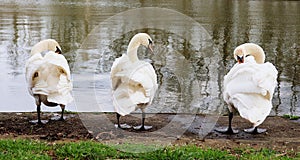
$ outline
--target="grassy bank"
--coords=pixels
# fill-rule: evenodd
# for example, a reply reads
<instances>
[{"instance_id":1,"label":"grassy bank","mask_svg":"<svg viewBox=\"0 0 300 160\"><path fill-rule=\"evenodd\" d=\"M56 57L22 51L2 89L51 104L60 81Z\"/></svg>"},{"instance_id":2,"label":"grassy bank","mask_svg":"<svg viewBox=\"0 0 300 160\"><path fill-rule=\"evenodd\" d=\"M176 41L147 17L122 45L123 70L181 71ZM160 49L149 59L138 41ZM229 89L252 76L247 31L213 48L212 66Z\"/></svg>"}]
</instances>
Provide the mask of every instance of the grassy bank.
<instances>
[{"instance_id":1,"label":"grassy bank","mask_svg":"<svg viewBox=\"0 0 300 160\"><path fill-rule=\"evenodd\" d=\"M289 157L275 152L275 151L264 149L258 151L253 149L237 149L232 152L223 151L215 149L205 148L200 148L196 146L188 145L190 146L172 146L161 148L152 152L138 153L118 151L114 146L103 145L105 144L92 141L69 142L59 143L50 143L42 141L34 140L16 139L18 140L8 139L0 140L0 159L296 159L300 158L299 154L295 157ZM126 144L124 147L136 148L138 150L146 150L145 146Z\"/></svg>"}]
</instances>

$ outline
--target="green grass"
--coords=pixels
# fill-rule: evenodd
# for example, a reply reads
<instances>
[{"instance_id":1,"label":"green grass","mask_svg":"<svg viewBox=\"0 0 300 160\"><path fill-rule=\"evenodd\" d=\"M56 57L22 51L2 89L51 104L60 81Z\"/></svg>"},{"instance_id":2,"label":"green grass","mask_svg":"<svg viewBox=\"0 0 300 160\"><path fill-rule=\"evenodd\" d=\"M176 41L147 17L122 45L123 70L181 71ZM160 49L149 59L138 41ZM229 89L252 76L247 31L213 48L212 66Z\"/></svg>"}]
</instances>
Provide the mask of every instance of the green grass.
<instances>
[{"instance_id":1,"label":"green grass","mask_svg":"<svg viewBox=\"0 0 300 160\"><path fill-rule=\"evenodd\" d=\"M78 114L78 112L68 110L64 110L64 113L67 114ZM59 113L60 113L60 112L59 111Z\"/></svg>"},{"instance_id":2,"label":"green grass","mask_svg":"<svg viewBox=\"0 0 300 160\"><path fill-rule=\"evenodd\" d=\"M298 120L300 117L300 116L290 115L286 114L282 116L284 117L282 118L286 118L292 120Z\"/></svg>"},{"instance_id":3,"label":"green grass","mask_svg":"<svg viewBox=\"0 0 300 160\"><path fill-rule=\"evenodd\" d=\"M46 153L52 148L44 143L38 142L39 141L25 140L12 140L8 139L6 140L0 140L0 159L33 159L31 160L38 159L51 159L51 157Z\"/></svg>"},{"instance_id":4,"label":"green grass","mask_svg":"<svg viewBox=\"0 0 300 160\"><path fill-rule=\"evenodd\" d=\"M146 146L139 144L133 144L113 145L109 146L98 142L92 141L67 142L61 143L49 143L42 141L19 139L15 140L9 139L0 140L0 159L147 159L151 160L160 159L181 159L185 160L192 159L205 159L209 160L218 159L248 159L252 160L261 159L293 159L285 155L281 155L274 151L266 149L257 150L244 148L239 148L230 152L207 148L200 148L194 145L180 146L159 147L158 149L153 151L155 145ZM152 152L138 153L128 152L124 152L124 149L132 151L133 148L137 148L136 152L148 150L152 150ZM293 158L300 158L299 154ZM117 148L122 150L115 149Z\"/></svg>"},{"instance_id":5,"label":"green grass","mask_svg":"<svg viewBox=\"0 0 300 160\"><path fill-rule=\"evenodd\" d=\"M282 160L299 159L300 157L299 152L297 156L292 158L292 157L285 156L284 154L281 154L273 150L267 149L263 149L257 150L250 148L244 149L246 148L237 148L239 149L235 149L235 153L237 154L240 159L251 160L252 160L270 159L275 160L277 159Z\"/></svg>"}]
</instances>

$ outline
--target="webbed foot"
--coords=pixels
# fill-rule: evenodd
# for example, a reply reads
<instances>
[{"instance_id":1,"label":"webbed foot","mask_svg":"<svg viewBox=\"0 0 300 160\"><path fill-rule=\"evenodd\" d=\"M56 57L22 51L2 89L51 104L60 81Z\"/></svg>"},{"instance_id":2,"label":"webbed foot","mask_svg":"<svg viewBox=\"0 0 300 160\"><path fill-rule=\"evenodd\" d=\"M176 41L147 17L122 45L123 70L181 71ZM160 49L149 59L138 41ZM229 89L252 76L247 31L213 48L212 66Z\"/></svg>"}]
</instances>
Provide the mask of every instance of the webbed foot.
<instances>
[{"instance_id":1,"label":"webbed foot","mask_svg":"<svg viewBox=\"0 0 300 160\"><path fill-rule=\"evenodd\" d=\"M144 131L152 129L152 126L139 125L139 126L132 127L136 130Z\"/></svg>"},{"instance_id":2,"label":"webbed foot","mask_svg":"<svg viewBox=\"0 0 300 160\"><path fill-rule=\"evenodd\" d=\"M231 127L227 127L227 128L222 127L220 128L216 128L215 131L216 131L223 134L238 134L239 132L239 130L232 129Z\"/></svg>"},{"instance_id":3,"label":"webbed foot","mask_svg":"<svg viewBox=\"0 0 300 160\"><path fill-rule=\"evenodd\" d=\"M124 129L128 129L132 128L132 126L127 124L115 124L116 129L117 128Z\"/></svg>"},{"instance_id":4,"label":"webbed foot","mask_svg":"<svg viewBox=\"0 0 300 160\"><path fill-rule=\"evenodd\" d=\"M252 128L244 129L244 132L252 134L259 134L263 133L267 131L267 129L260 128L254 127Z\"/></svg>"},{"instance_id":5,"label":"webbed foot","mask_svg":"<svg viewBox=\"0 0 300 160\"><path fill-rule=\"evenodd\" d=\"M29 121L31 124L45 124L49 122L48 120L33 120Z\"/></svg>"}]
</instances>

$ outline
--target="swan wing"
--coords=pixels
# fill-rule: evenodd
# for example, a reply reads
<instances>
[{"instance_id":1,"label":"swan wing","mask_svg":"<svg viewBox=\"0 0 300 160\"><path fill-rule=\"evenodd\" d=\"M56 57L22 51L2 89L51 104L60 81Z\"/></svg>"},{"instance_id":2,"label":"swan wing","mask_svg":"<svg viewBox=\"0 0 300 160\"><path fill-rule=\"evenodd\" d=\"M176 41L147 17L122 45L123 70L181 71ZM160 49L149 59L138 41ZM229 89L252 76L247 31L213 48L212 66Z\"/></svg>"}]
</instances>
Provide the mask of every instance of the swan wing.
<instances>
[{"instance_id":1,"label":"swan wing","mask_svg":"<svg viewBox=\"0 0 300 160\"><path fill-rule=\"evenodd\" d=\"M157 76L154 69L150 63L139 61L134 64L126 71L120 72L119 75L122 76L122 83L126 83L136 94L140 95L140 98L133 98L137 96L138 95L133 94L132 98L135 102L136 104L141 103L151 103L152 100L157 89Z\"/></svg>"},{"instance_id":2,"label":"swan wing","mask_svg":"<svg viewBox=\"0 0 300 160\"><path fill-rule=\"evenodd\" d=\"M28 72L26 73L27 77L29 91L31 95L38 94L47 95L47 100L54 103L61 104L65 105L73 100L72 95L71 97L72 83L70 77L70 70L67 62L64 56L58 54L50 51L41 59L37 59L34 61L29 60L26 66L28 67ZM32 55L34 56L38 54Z\"/></svg>"},{"instance_id":3,"label":"swan wing","mask_svg":"<svg viewBox=\"0 0 300 160\"><path fill-rule=\"evenodd\" d=\"M266 117L270 113L272 106L271 100L277 83L276 79L277 75L277 70L272 64L268 63L263 64L251 63L246 63L242 64L236 64L228 73L224 78L224 91L223 96L226 103L231 104L237 109L242 117L247 119L255 125L258 125L262 123Z\"/></svg>"},{"instance_id":4,"label":"swan wing","mask_svg":"<svg viewBox=\"0 0 300 160\"><path fill-rule=\"evenodd\" d=\"M50 76L47 81L49 82L47 83L52 85L48 87L53 88L52 92L48 96L48 100L49 102L53 102L58 104L62 104L66 105L66 104L71 102L73 99L70 92L72 91L73 86L71 80L70 69L67 61L63 55L55 53L51 51L47 53L46 53L44 57L44 60L53 66L53 70L50 73L50 75L54 75L55 76ZM49 83L51 82L56 82L54 83Z\"/></svg>"},{"instance_id":5,"label":"swan wing","mask_svg":"<svg viewBox=\"0 0 300 160\"><path fill-rule=\"evenodd\" d=\"M25 77L28 85L28 89L29 93L33 96L32 87L33 89L33 80L32 82L34 74L39 67L40 66L45 62L41 54L39 53L32 55L27 61L25 65Z\"/></svg>"},{"instance_id":6,"label":"swan wing","mask_svg":"<svg viewBox=\"0 0 300 160\"><path fill-rule=\"evenodd\" d=\"M122 55L122 56L116 59L115 60L111 68L111 72L110 76L112 83L112 90L115 90L121 82L121 76L116 75L118 74L118 73L123 71L126 70L127 67L129 63L132 63L129 60L127 55L125 54Z\"/></svg>"},{"instance_id":7,"label":"swan wing","mask_svg":"<svg viewBox=\"0 0 300 160\"><path fill-rule=\"evenodd\" d=\"M132 102L131 96L134 96L131 94L135 94L134 90L127 84L121 83L115 91L113 91L113 104L116 112L123 116L129 114L137 109L137 105L133 100Z\"/></svg>"},{"instance_id":8,"label":"swan wing","mask_svg":"<svg viewBox=\"0 0 300 160\"><path fill-rule=\"evenodd\" d=\"M113 104L116 112L124 116L128 114L136 109L136 105L130 101L128 90L128 88L129 88L127 84L122 83L122 74L119 74L128 68L128 64L132 63L129 60L127 55L125 54L124 54L120 57L115 59L115 60L111 68L111 71L110 75L112 87L113 100Z\"/></svg>"},{"instance_id":9,"label":"swan wing","mask_svg":"<svg viewBox=\"0 0 300 160\"><path fill-rule=\"evenodd\" d=\"M261 64L256 65L256 70L259 70L259 72L256 72L253 76L253 81L256 82L256 85L261 88L265 90L265 92L261 94L263 94L267 99L271 100L273 96L275 88L277 84L277 76L278 72L273 64L272 64L268 62L267 63Z\"/></svg>"},{"instance_id":10,"label":"swan wing","mask_svg":"<svg viewBox=\"0 0 300 160\"><path fill-rule=\"evenodd\" d=\"M247 94L252 93L260 94L262 92L261 88L259 88L255 81L251 80L254 78L252 78L256 71L255 68L249 67L249 65L245 64L238 64L240 65L235 65L228 73L224 78L224 93L231 95L243 93Z\"/></svg>"},{"instance_id":11,"label":"swan wing","mask_svg":"<svg viewBox=\"0 0 300 160\"><path fill-rule=\"evenodd\" d=\"M251 63L249 64L245 63L243 64L238 64L233 67L224 78L224 90L230 94L241 93L253 93L260 94L264 96L268 99L272 99L272 96L277 83L276 78L277 80L277 73L278 73L275 67L270 63L261 64Z\"/></svg>"},{"instance_id":12,"label":"swan wing","mask_svg":"<svg viewBox=\"0 0 300 160\"><path fill-rule=\"evenodd\" d=\"M30 57L27 61L25 65L26 70L25 68L26 81L29 82L31 78L32 72L33 72L37 69L40 64L44 63L44 61L42 56L39 52L38 54L36 54Z\"/></svg>"},{"instance_id":13,"label":"swan wing","mask_svg":"<svg viewBox=\"0 0 300 160\"><path fill-rule=\"evenodd\" d=\"M46 53L44 57L44 60L49 63L60 67L64 70L63 71L66 75L69 81L70 79L71 81L70 69L67 61L63 55L55 53L56 52L50 51Z\"/></svg>"},{"instance_id":14,"label":"swan wing","mask_svg":"<svg viewBox=\"0 0 300 160\"><path fill-rule=\"evenodd\" d=\"M137 108L139 104L150 104L154 97L155 93L157 89L157 77L153 68L152 65L146 62L140 61L133 63L129 62L123 63L121 58L118 61L119 66L113 66L111 74L113 90L114 103L115 109L119 114L124 115L129 114ZM121 67L120 64L124 64Z\"/></svg>"}]
</instances>

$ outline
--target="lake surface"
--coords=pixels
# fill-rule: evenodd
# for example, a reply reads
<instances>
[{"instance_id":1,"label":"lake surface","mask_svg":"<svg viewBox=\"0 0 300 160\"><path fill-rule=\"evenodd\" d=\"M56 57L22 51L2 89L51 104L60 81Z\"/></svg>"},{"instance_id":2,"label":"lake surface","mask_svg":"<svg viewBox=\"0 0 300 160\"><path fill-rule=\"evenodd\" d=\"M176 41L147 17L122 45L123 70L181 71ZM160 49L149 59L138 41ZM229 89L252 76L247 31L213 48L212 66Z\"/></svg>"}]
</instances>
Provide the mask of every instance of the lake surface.
<instances>
[{"instance_id":1,"label":"lake surface","mask_svg":"<svg viewBox=\"0 0 300 160\"><path fill-rule=\"evenodd\" d=\"M253 42L259 44L266 51L266 60L274 64L278 70L278 84L274 95L272 115L281 115L285 114L300 115L300 18L300 2L294 1L210 1L204 0L167 2L125 1L96 1L92 0L80 1L41 1L31 0L22 2L6 0L0 3L1 10L0 21L0 111L4 112L9 111L19 112L36 110L33 99L28 93L24 75L25 71L25 64L32 46L41 40L49 38L56 39L60 44L72 70L72 76L74 83L74 102L67 106L66 110L77 111L113 111L110 93L109 71L114 59L126 51L130 39L136 32L146 32L150 34L155 43L154 54L149 53L145 48L139 48L139 58L150 62L154 67L158 75L159 89L153 104L147 110L154 113L165 112L219 113L223 112L227 106L223 101L222 94L223 77L235 63L232 54L235 47L246 42ZM59 107L53 108L43 107L42 111L60 111Z\"/></svg>"}]
</instances>

